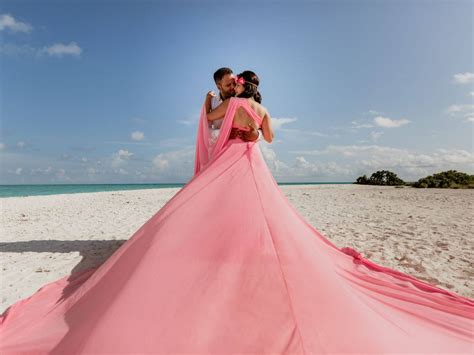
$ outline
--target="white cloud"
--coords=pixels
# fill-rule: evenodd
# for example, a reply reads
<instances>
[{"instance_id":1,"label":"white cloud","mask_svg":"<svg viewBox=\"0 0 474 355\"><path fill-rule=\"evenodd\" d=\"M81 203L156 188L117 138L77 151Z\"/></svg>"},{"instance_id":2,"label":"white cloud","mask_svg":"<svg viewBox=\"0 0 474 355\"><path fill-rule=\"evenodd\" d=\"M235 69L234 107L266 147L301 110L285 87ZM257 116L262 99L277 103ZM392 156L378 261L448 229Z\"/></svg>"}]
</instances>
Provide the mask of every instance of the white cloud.
<instances>
[{"instance_id":1,"label":"white cloud","mask_svg":"<svg viewBox=\"0 0 474 355\"><path fill-rule=\"evenodd\" d=\"M474 164L474 153L459 149L442 149L440 148L435 150L434 156L436 161L444 163L467 164Z\"/></svg>"},{"instance_id":2,"label":"white cloud","mask_svg":"<svg viewBox=\"0 0 474 355\"><path fill-rule=\"evenodd\" d=\"M118 156L122 159L127 159L129 158L134 154L132 153L127 150L120 149L117 154L118 154Z\"/></svg>"},{"instance_id":3,"label":"white cloud","mask_svg":"<svg viewBox=\"0 0 474 355\"><path fill-rule=\"evenodd\" d=\"M40 51L39 49L39 53L46 53L51 56L56 56L61 57L64 55L80 56L81 52L82 54L82 49L78 46L76 42L70 42L69 44L65 44L59 43L46 47L43 47Z\"/></svg>"},{"instance_id":4,"label":"white cloud","mask_svg":"<svg viewBox=\"0 0 474 355\"><path fill-rule=\"evenodd\" d=\"M6 147L7 146L3 143L0 143L0 151L4 150Z\"/></svg>"},{"instance_id":5,"label":"white cloud","mask_svg":"<svg viewBox=\"0 0 474 355\"><path fill-rule=\"evenodd\" d=\"M453 104L455 105L451 105L446 111L448 114L455 115L456 113L460 113L465 112L472 111L474 110L474 106L473 104L459 105Z\"/></svg>"},{"instance_id":6,"label":"white cloud","mask_svg":"<svg viewBox=\"0 0 474 355\"><path fill-rule=\"evenodd\" d=\"M468 72L464 72L466 73L459 73L454 75L454 82L458 84L465 84L470 83L474 81L474 73Z\"/></svg>"},{"instance_id":7,"label":"white cloud","mask_svg":"<svg viewBox=\"0 0 474 355\"><path fill-rule=\"evenodd\" d=\"M375 171L381 169L390 169L397 173L413 179L428 175L437 172L449 169L456 169L467 172L472 171L474 164L474 153L465 150L453 149L437 149L431 154L420 153L402 149L376 145L329 145L323 150L297 151L290 151L290 153L301 154L308 156L325 156L337 158L338 157L350 159L350 161L343 166L352 166L354 171L360 171L362 167L364 171Z\"/></svg>"},{"instance_id":8,"label":"white cloud","mask_svg":"<svg viewBox=\"0 0 474 355\"><path fill-rule=\"evenodd\" d=\"M21 149L25 147L26 143L23 141L18 141L16 145L17 147Z\"/></svg>"},{"instance_id":9,"label":"white cloud","mask_svg":"<svg viewBox=\"0 0 474 355\"><path fill-rule=\"evenodd\" d=\"M131 136L132 140L136 141L140 141L144 139L144 133L139 131L135 131L131 133Z\"/></svg>"},{"instance_id":10,"label":"white cloud","mask_svg":"<svg viewBox=\"0 0 474 355\"><path fill-rule=\"evenodd\" d=\"M23 32L27 33L31 31L33 28L30 24L16 20L12 15L8 14L0 14L0 31L2 31L6 29L8 29L14 32Z\"/></svg>"},{"instance_id":11,"label":"white cloud","mask_svg":"<svg viewBox=\"0 0 474 355\"><path fill-rule=\"evenodd\" d=\"M342 166L337 163L333 161L325 162L311 162L307 161L304 157L300 156L296 158L296 162L291 168L292 175L296 177L302 177L307 179L312 177L314 181L332 177L347 177L353 174L352 170L345 165Z\"/></svg>"},{"instance_id":12,"label":"white cloud","mask_svg":"<svg viewBox=\"0 0 474 355\"><path fill-rule=\"evenodd\" d=\"M380 112L373 110L369 110L368 113L374 115L382 114Z\"/></svg>"},{"instance_id":13,"label":"white cloud","mask_svg":"<svg viewBox=\"0 0 474 355\"><path fill-rule=\"evenodd\" d=\"M272 127L275 131L280 129L283 125L297 121L297 118L278 118L272 117L271 119L271 123Z\"/></svg>"},{"instance_id":14,"label":"white cloud","mask_svg":"<svg viewBox=\"0 0 474 355\"><path fill-rule=\"evenodd\" d=\"M19 45L8 43L0 45L0 53L13 56L20 55L30 55L39 58L45 55L61 57L65 55L80 56L82 49L74 42L70 42L72 43L66 45L61 43L50 46L46 46L42 48L36 48L31 46L27 44Z\"/></svg>"},{"instance_id":15,"label":"white cloud","mask_svg":"<svg viewBox=\"0 0 474 355\"><path fill-rule=\"evenodd\" d=\"M282 161L279 160L274 150L270 148L265 144L261 144L260 147L263 156L268 166L271 171L278 174L279 173L283 172L288 169L288 165Z\"/></svg>"},{"instance_id":16,"label":"white cloud","mask_svg":"<svg viewBox=\"0 0 474 355\"><path fill-rule=\"evenodd\" d=\"M371 137L374 142L378 141L381 136L382 136L384 132L382 131L373 131L369 134L371 134Z\"/></svg>"},{"instance_id":17,"label":"white cloud","mask_svg":"<svg viewBox=\"0 0 474 355\"><path fill-rule=\"evenodd\" d=\"M407 124L412 121L406 119L402 119L396 120L390 118L379 116L378 116L374 118L374 123L378 126L386 128L395 128L400 127Z\"/></svg>"},{"instance_id":18,"label":"white cloud","mask_svg":"<svg viewBox=\"0 0 474 355\"><path fill-rule=\"evenodd\" d=\"M371 128L375 126L374 125L370 123L360 123L360 121L356 120L352 120L354 121L351 121L352 126L350 127L353 129L367 128Z\"/></svg>"},{"instance_id":19,"label":"white cloud","mask_svg":"<svg viewBox=\"0 0 474 355\"><path fill-rule=\"evenodd\" d=\"M470 95L474 97L474 91L472 91L471 90Z\"/></svg>"},{"instance_id":20,"label":"white cloud","mask_svg":"<svg viewBox=\"0 0 474 355\"><path fill-rule=\"evenodd\" d=\"M129 160L132 155L133 157L133 153L129 152L128 150L120 149L118 152L114 153L112 157L111 166L116 168L123 164L128 160Z\"/></svg>"},{"instance_id":21,"label":"white cloud","mask_svg":"<svg viewBox=\"0 0 474 355\"><path fill-rule=\"evenodd\" d=\"M311 166L311 164L306 160L307 159L301 156L299 156L294 159L296 160L295 167L298 168L308 169L314 170Z\"/></svg>"},{"instance_id":22,"label":"white cloud","mask_svg":"<svg viewBox=\"0 0 474 355\"><path fill-rule=\"evenodd\" d=\"M454 104L449 107L445 112L451 116L454 117L463 117L466 123L467 122L473 122L474 112L474 106L473 104L469 104L461 105Z\"/></svg>"},{"instance_id":23,"label":"white cloud","mask_svg":"<svg viewBox=\"0 0 474 355\"><path fill-rule=\"evenodd\" d=\"M165 171L170 168L169 167L170 164L168 159L166 158L165 154L161 153L160 153L153 159L153 163L156 168L161 172L161 171Z\"/></svg>"},{"instance_id":24,"label":"white cloud","mask_svg":"<svg viewBox=\"0 0 474 355\"><path fill-rule=\"evenodd\" d=\"M23 169L22 168L18 168L15 170L15 174L20 175L21 174Z\"/></svg>"},{"instance_id":25,"label":"white cloud","mask_svg":"<svg viewBox=\"0 0 474 355\"><path fill-rule=\"evenodd\" d=\"M305 129L293 128L284 128L283 126L297 121L297 118L278 118L272 117L271 120L272 129L275 131L279 131L293 134L294 135L302 135L322 137L332 137L336 138L340 136L337 134L331 135L317 131Z\"/></svg>"},{"instance_id":26,"label":"white cloud","mask_svg":"<svg viewBox=\"0 0 474 355\"><path fill-rule=\"evenodd\" d=\"M194 146L186 146L181 149L162 153L155 156L152 161L152 170L156 175L157 178L168 177L173 177L177 179L182 179L191 175L194 170L195 148Z\"/></svg>"},{"instance_id":27,"label":"white cloud","mask_svg":"<svg viewBox=\"0 0 474 355\"><path fill-rule=\"evenodd\" d=\"M351 173L351 169L347 167L346 163L344 167L334 162L309 162L304 156L297 156L291 164L281 161L274 150L268 147L267 144L261 144L260 147L262 154L267 165L275 177L285 181L293 181L297 180L312 181L321 181L326 178L346 176Z\"/></svg>"}]
</instances>

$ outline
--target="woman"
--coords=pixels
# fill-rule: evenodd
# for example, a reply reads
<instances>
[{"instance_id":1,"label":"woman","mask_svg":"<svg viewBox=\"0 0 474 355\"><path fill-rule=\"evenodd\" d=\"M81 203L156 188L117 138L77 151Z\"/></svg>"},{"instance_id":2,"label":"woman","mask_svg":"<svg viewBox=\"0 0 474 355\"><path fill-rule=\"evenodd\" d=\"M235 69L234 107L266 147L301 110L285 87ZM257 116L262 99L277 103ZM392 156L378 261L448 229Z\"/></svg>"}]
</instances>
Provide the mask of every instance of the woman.
<instances>
[{"instance_id":1,"label":"woman","mask_svg":"<svg viewBox=\"0 0 474 355\"><path fill-rule=\"evenodd\" d=\"M269 113L255 102L245 93L256 80L243 76L238 79L245 90L209 115L210 120L225 112L218 140L208 161L205 140L209 118L203 105L196 148L196 175L103 264L97 268L75 274L46 285L29 298L16 303L1 317L0 353L99 354L107 353L202 354L252 353L258 354L395 353L471 353L474 300L429 284L404 273L375 264L348 247L339 249L302 218L282 193L267 166L257 143L229 137L233 127L262 127L266 141L273 140Z\"/></svg>"}]
</instances>

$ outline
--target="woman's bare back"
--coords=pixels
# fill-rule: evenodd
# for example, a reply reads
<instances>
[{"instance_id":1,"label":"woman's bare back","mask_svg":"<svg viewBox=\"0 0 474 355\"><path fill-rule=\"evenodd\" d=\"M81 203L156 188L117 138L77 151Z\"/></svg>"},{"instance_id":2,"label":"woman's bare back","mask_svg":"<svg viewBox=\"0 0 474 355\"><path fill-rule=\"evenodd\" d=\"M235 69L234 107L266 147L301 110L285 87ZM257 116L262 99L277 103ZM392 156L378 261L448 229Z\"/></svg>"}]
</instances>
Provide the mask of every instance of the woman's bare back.
<instances>
[{"instance_id":1,"label":"woman's bare back","mask_svg":"<svg viewBox=\"0 0 474 355\"><path fill-rule=\"evenodd\" d=\"M234 114L233 124L243 129L247 130L251 127L255 127L257 129L261 127L258 124L252 117L243 107L239 107L236 111L235 116ZM252 99L247 99L250 106L259 116L263 119L267 113L266 108Z\"/></svg>"}]
</instances>

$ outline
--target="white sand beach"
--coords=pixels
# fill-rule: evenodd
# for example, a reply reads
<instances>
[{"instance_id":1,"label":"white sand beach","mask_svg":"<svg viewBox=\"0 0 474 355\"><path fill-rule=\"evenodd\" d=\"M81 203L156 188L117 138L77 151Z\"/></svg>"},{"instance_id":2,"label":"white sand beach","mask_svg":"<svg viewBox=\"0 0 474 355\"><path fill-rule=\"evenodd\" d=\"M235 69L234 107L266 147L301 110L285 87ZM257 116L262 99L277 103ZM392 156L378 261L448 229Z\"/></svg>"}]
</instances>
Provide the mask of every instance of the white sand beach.
<instances>
[{"instance_id":1,"label":"white sand beach","mask_svg":"<svg viewBox=\"0 0 474 355\"><path fill-rule=\"evenodd\" d=\"M474 298L473 279L474 274L473 261L474 242L473 231L473 214L474 190L397 188L393 187L331 184L327 185L301 185L280 187L290 201L308 222L339 247L353 247L374 262L406 273L464 296ZM1 272L1 313L14 302L29 296L45 284L56 280L71 273L101 264L144 223L151 218L180 188L67 194L57 195L1 198Z\"/></svg>"}]
</instances>

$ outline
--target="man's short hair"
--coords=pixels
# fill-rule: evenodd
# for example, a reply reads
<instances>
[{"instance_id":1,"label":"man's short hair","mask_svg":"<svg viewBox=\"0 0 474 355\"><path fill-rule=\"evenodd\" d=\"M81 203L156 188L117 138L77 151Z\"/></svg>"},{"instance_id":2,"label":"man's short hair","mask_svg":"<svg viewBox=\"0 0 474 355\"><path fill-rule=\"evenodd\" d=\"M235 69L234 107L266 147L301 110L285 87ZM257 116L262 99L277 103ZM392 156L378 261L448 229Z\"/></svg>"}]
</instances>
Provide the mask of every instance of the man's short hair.
<instances>
[{"instance_id":1,"label":"man's short hair","mask_svg":"<svg viewBox=\"0 0 474 355\"><path fill-rule=\"evenodd\" d=\"M233 72L230 68L224 67L223 67L219 69L214 73L214 80L216 83L222 79L225 75L229 74L233 74Z\"/></svg>"}]
</instances>

